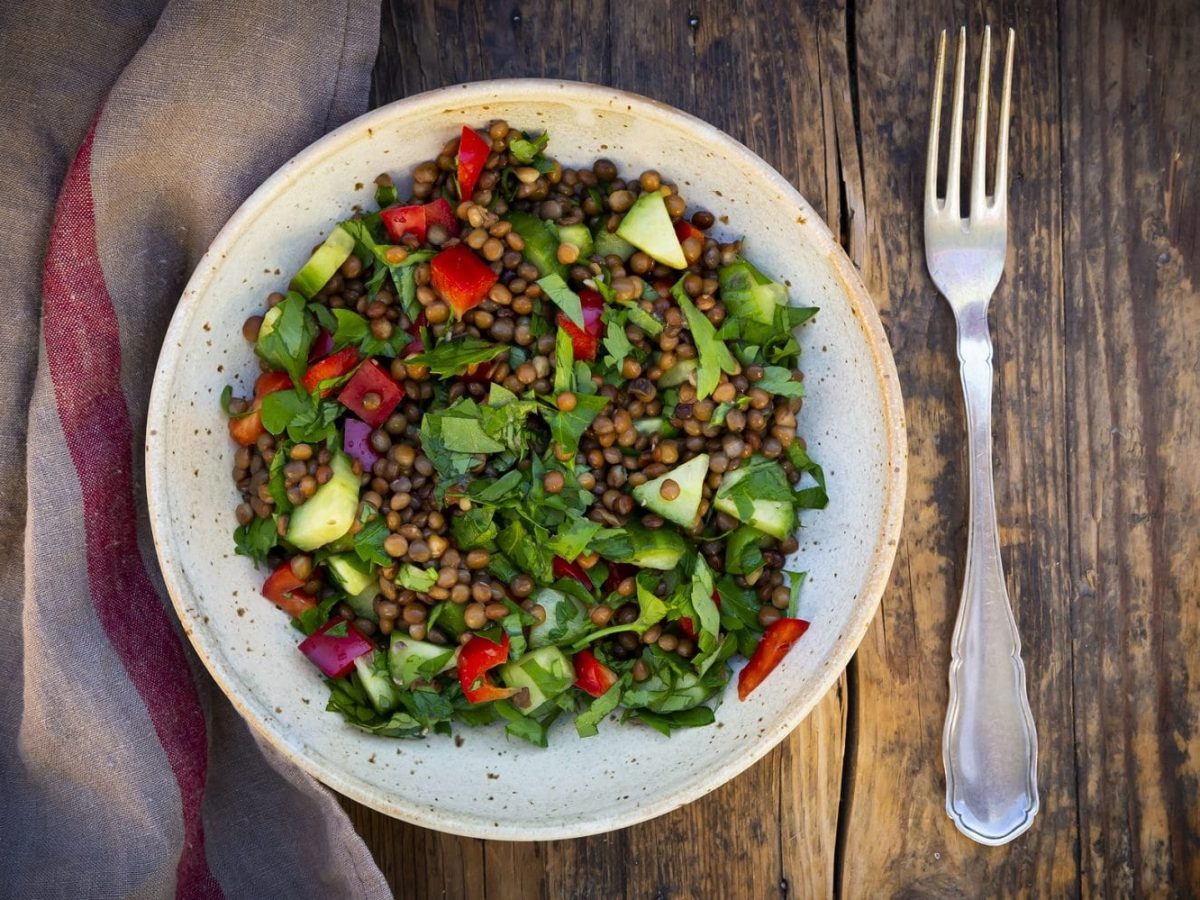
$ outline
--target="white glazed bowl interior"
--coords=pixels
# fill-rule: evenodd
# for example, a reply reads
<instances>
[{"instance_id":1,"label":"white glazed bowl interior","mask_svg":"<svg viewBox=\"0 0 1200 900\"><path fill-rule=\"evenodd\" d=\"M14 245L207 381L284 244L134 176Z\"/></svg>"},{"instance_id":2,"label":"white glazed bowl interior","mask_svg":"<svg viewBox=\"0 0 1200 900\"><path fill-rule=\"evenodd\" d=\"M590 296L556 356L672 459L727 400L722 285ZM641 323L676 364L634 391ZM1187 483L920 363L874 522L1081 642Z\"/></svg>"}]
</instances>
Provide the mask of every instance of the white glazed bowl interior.
<instances>
[{"instance_id":1,"label":"white glazed bowl interior","mask_svg":"<svg viewBox=\"0 0 1200 900\"><path fill-rule=\"evenodd\" d=\"M315 777L353 799L422 826L472 836L521 840L575 837L622 827L666 812L714 789L758 760L800 722L847 664L876 609L889 573L899 529L905 477L904 424L893 361L871 301L823 223L798 193L763 161L713 127L659 103L608 88L552 81L514 80L458 86L416 96L373 111L326 136L286 164L244 203L200 262L177 308L159 361L149 415L147 465L151 517L163 573L180 618L202 660L234 704L261 735ZM554 728L548 750L505 737L502 728L457 729L462 745L445 736L404 742L361 734L324 709L327 693L317 671L296 651L297 632L259 593L264 575L232 550L236 492L229 476L233 450L217 403L228 382L247 394L257 368L240 326L305 260L312 246L357 204L370 205L373 177L385 170L404 180L413 163L433 156L464 122L479 125L496 118L551 135L550 152L567 164L589 164L597 155L612 158L625 175L653 167L678 182L690 208L705 208L729 219L716 230L727 237L747 234L747 253L760 268L788 282L793 303L822 307L819 316L801 330L808 394L799 422L814 457L825 466L831 499L828 510L806 514L793 566L809 571L801 612L813 625L779 668L745 703L730 689L717 713L719 726L679 731L669 739L643 727L605 723L598 738L578 739L568 716Z\"/></svg>"}]
</instances>

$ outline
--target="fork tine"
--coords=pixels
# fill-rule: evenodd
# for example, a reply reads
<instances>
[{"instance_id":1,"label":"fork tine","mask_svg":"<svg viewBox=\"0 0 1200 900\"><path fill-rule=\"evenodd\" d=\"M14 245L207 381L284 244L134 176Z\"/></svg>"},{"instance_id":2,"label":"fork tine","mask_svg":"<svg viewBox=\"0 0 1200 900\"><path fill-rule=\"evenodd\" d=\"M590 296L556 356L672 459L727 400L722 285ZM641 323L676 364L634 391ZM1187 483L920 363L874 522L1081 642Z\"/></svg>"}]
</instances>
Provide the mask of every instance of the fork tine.
<instances>
[{"instance_id":1,"label":"fork tine","mask_svg":"<svg viewBox=\"0 0 1200 900\"><path fill-rule=\"evenodd\" d=\"M990 27L985 26L981 55L977 92L977 109L976 113L969 210L972 217L977 217L985 213L986 197L986 160L988 116L990 37Z\"/></svg>"},{"instance_id":2,"label":"fork tine","mask_svg":"<svg viewBox=\"0 0 1200 900\"><path fill-rule=\"evenodd\" d=\"M927 211L935 211L937 206L938 147L940 126L940 114L944 76L945 51L947 35L944 29L940 33L936 57L936 69L934 77L932 106L927 155L925 197Z\"/></svg>"},{"instance_id":3,"label":"fork tine","mask_svg":"<svg viewBox=\"0 0 1200 900\"><path fill-rule=\"evenodd\" d=\"M960 200L962 127L964 98L966 32L965 26L960 31L956 59L950 140L948 153L945 209L949 210L955 217L961 217Z\"/></svg>"},{"instance_id":4,"label":"fork tine","mask_svg":"<svg viewBox=\"0 0 1200 900\"><path fill-rule=\"evenodd\" d=\"M1007 156L1011 90L1014 56L1015 31L1009 28L1008 35L999 122L999 129L995 179L993 191L993 207L1003 210L1006 204L1007 174Z\"/></svg>"}]
</instances>

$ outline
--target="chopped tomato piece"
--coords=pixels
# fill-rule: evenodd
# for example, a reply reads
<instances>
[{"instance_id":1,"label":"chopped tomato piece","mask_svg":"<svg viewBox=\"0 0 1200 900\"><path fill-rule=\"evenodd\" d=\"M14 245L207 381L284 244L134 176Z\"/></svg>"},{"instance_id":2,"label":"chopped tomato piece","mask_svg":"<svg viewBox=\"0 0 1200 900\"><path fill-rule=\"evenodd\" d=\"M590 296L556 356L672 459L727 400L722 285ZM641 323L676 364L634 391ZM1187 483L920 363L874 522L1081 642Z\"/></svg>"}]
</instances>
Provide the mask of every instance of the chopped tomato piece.
<instances>
[{"instance_id":1,"label":"chopped tomato piece","mask_svg":"<svg viewBox=\"0 0 1200 900\"><path fill-rule=\"evenodd\" d=\"M689 237L695 237L703 244L705 237L704 232L683 219L679 219L674 224L674 230L677 238L681 244Z\"/></svg>"},{"instance_id":2,"label":"chopped tomato piece","mask_svg":"<svg viewBox=\"0 0 1200 900\"><path fill-rule=\"evenodd\" d=\"M780 618L768 626L749 661L739 674L738 681L738 695L740 700L744 700L779 664L799 638L806 632L810 623L805 620L793 618Z\"/></svg>"},{"instance_id":3,"label":"chopped tomato piece","mask_svg":"<svg viewBox=\"0 0 1200 900\"><path fill-rule=\"evenodd\" d=\"M446 299L459 316L481 303L499 278L486 263L465 244L457 244L434 257L430 264L433 287Z\"/></svg>"},{"instance_id":4,"label":"chopped tomato piece","mask_svg":"<svg viewBox=\"0 0 1200 900\"><path fill-rule=\"evenodd\" d=\"M306 581L294 575L290 561L285 561L278 566L267 579L262 590L263 595L294 619L306 610L317 606L314 598L301 590Z\"/></svg>"},{"instance_id":5,"label":"chopped tomato piece","mask_svg":"<svg viewBox=\"0 0 1200 900\"><path fill-rule=\"evenodd\" d=\"M243 446L252 446L265 431L259 412L260 401L256 399L248 412L242 415L230 418L228 422L228 430L234 441Z\"/></svg>"},{"instance_id":6,"label":"chopped tomato piece","mask_svg":"<svg viewBox=\"0 0 1200 900\"><path fill-rule=\"evenodd\" d=\"M491 145L470 128L464 125L459 145L457 167L457 177L460 189L460 197L465 200L471 198L491 151Z\"/></svg>"},{"instance_id":7,"label":"chopped tomato piece","mask_svg":"<svg viewBox=\"0 0 1200 900\"><path fill-rule=\"evenodd\" d=\"M560 311L557 320L559 326L565 330L572 339L574 357L578 360L591 361L595 359L603 330L601 322L601 317L604 306L604 301L600 294L590 289L585 289L579 293L581 302L584 328L580 329Z\"/></svg>"},{"instance_id":8,"label":"chopped tomato piece","mask_svg":"<svg viewBox=\"0 0 1200 900\"><path fill-rule=\"evenodd\" d=\"M309 393L317 389L321 382L342 377L357 365L359 357L357 348L349 346L326 357L311 365L305 373L302 384L305 390ZM327 387L321 391L321 396L326 398L332 391L333 387Z\"/></svg>"},{"instance_id":9,"label":"chopped tomato piece","mask_svg":"<svg viewBox=\"0 0 1200 900\"><path fill-rule=\"evenodd\" d=\"M380 218L385 226L392 241L398 244L405 234L414 234L421 243L425 243L427 231L427 207L423 205L396 206L380 211Z\"/></svg>"},{"instance_id":10,"label":"chopped tomato piece","mask_svg":"<svg viewBox=\"0 0 1200 900\"><path fill-rule=\"evenodd\" d=\"M355 373L338 394L338 401L355 413L365 422L375 428L382 426L405 395L403 386L399 384L372 359L368 359Z\"/></svg>"},{"instance_id":11,"label":"chopped tomato piece","mask_svg":"<svg viewBox=\"0 0 1200 900\"><path fill-rule=\"evenodd\" d=\"M573 662L576 675L575 686L594 697L601 697L617 681L618 675L598 660L590 650L584 649L574 655Z\"/></svg>"},{"instance_id":12,"label":"chopped tomato piece","mask_svg":"<svg viewBox=\"0 0 1200 900\"><path fill-rule=\"evenodd\" d=\"M508 659L510 640L508 635L504 634L499 644L478 635L472 637L460 650L457 665L459 680L464 694L470 703L481 703L510 697L516 692L516 688L507 688L494 685L487 677L487 672L501 665Z\"/></svg>"},{"instance_id":13,"label":"chopped tomato piece","mask_svg":"<svg viewBox=\"0 0 1200 900\"><path fill-rule=\"evenodd\" d=\"M439 198L424 205L426 225L430 226L439 224L446 228L452 236L458 236L460 228L460 224L449 201L443 197Z\"/></svg>"}]
</instances>

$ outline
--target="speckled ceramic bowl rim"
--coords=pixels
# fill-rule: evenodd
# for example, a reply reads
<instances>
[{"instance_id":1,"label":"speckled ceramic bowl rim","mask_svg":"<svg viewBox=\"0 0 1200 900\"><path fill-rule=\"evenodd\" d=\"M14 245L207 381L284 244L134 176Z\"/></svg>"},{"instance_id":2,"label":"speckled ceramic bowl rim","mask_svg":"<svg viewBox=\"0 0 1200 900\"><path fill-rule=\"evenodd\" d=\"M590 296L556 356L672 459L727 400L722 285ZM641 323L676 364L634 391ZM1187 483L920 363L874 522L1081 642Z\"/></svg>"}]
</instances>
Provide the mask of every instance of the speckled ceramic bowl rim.
<instances>
[{"instance_id":1,"label":"speckled ceramic bowl rim","mask_svg":"<svg viewBox=\"0 0 1200 900\"><path fill-rule=\"evenodd\" d=\"M210 652L205 634L197 629L175 561L179 531L169 517L165 486L169 471L166 441L147 439L146 468L150 523L165 584L184 629L202 662L241 715L268 744L320 781L349 798L415 825L469 836L505 840L534 840L574 838L621 828L665 814L700 797L746 770L786 737L828 691L848 663L871 623L889 578L901 527L905 491L907 451L903 405L893 357L875 307L853 266L824 224L810 222L805 234L822 250L839 276L852 311L869 348L884 413L883 431L889 468L881 524L868 573L853 612L803 701L777 720L740 755L732 756L684 789L606 819L582 819L575 828L524 826L517 829L486 827L466 816L410 809L377 796L368 782L307 758L300 743L259 718L240 694L238 674ZM701 143L710 145L760 171L785 200L810 213L812 209L792 185L752 151L712 125L661 102L614 88L578 82L540 79L507 79L450 86L408 97L364 114L321 138L284 164L238 208L198 263L173 316L159 358L148 411L148 434L164 434L171 400L168 391L180 345L191 332L198 309L195 298L203 294L227 251L253 225L264 207L298 177L346 145L365 138L369 130L385 122L431 107L450 110L507 94L523 96L538 92L557 99L568 96L599 104L620 101L638 115L668 127L689 131ZM331 727L341 724L330 716Z\"/></svg>"}]
</instances>

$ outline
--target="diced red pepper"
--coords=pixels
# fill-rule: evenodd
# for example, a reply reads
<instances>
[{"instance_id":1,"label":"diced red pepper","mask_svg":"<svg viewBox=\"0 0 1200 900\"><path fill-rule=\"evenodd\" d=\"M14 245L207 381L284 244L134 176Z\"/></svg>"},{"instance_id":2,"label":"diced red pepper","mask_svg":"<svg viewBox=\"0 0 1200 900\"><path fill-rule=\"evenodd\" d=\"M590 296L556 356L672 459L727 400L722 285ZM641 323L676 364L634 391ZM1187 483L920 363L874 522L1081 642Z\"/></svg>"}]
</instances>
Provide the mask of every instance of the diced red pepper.
<instances>
[{"instance_id":1,"label":"diced red pepper","mask_svg":"<svg viewBox=\"0 0 1200 900\"><path fill-rule=\"evenodd\" d=\"M292 570L290 561L285 561L278 566L267 579L262 590L263 595L293 618L300 616L306 610L316 606L316 599L301 590L306 581L296 576Z\"/></svg>"},{"instance_id":2,"label":"diced red pepper","mask_svg":"<svg viewBox=\"0 0 1200 900\"><path fill-rule=\"evenodd\" d=\"M439 224L446 228L452 236L458 236L461 224L456 216L454 210L448 200L443 197L438 198L424 205L426 225L430 226Z\"/></svg>"},{"instance_id":3,"label":"diced red pepper","mask_svg":"<svg viewBox=\"0 0 1200 900\"><path fill-rule=\"evenodd\" d=\"M578 360L591 361L595 359L603 331L601 316L604 306L604 301L600 294L590 289L585 289L579 293L581 302L584 328L580 329L560 311L557 318L558 325L568 333L572 340L574 358Z\"/></svg>"},{"instance_id":4,"label":"diced red pepper","mask_svg":"<svg viewBox=\"0 0 1200 900\"><path fill-rule=\"evenodd\" d=\"M638 571L637 567L630 564L620 563L610 563L608 575L602 585L602 593L607 594L617 590L620 583L625 579L636 575Z\"/></svg>"},{"instance_id":5,"label":"diced red pepper","mask_svg":"<svg viewBox=\"0 0 1200 900\"><path fill-rule=\"evenodd\" d=\"M343 677L352 669L357 658L374 651L375 645L358 631L345 618L333 618L319 629L311 634L299 645L299 649L328 677L335 678ZM345 629L345 635L338 636L327 633L343 625Z\"/></svg>"},{"instance_id":6,"label":"diced red pepper","mask_svg":"<svg viewBox=\"0 0 1200 900\"><path fill-rule=\"evenodd\" d=\"M372 359L368 359L355 373L344 386L338 396L339 402L355 413L365 422L375 428L382 426L405 395L403 386L399 384ZM368 394L373 394L379 398L378 404L369 409L364 400Z\"/></svg>"},{"instance_id":7,"label":"diced red pepper","mask_svg":"<svg viewBox=\"0 0 1200 900\"><path fill-rule=\"evenodd\" d=\"M459 316L482 302L487 296L498 277L486 263L465 244L458 244L434 256L431 262L431 278L433 286L450 304Z\"/></svg>"},{"instance_id":8,"label":"diced red pepper","mask_svg":"<svg viewBox=\"0 0 1200 900\"><path fill-rule=\"evenodd\" d=\"M259 412L260 401L256 399L247 413L229 419L228 428L230 435L235 442L242 446L252 446L265 431Z\"/></svg>"},{"instance_id":9,"label":"diced red pepper","mask_svg":"<svg viewBox=\"0 0 1200 900\"><path fill-rule=\"evenodd\" d=\"M675 221L674 230L677 238L681 244L689 237L695 237L703 244L705 237L704 232L683 219Z\"/></svg>"},{"instance_id":10,"label":"diced red pepper","mask_svg":"<svg viewBox=\"0 0 1200 900\"><path fill-rule=\"evenodd\" d=\"M423 205L414 205L410 206L394 206L380 211L380 218L393 242L400 243L402 237L406 234L414 234L421 243L425 243L427 231L427 208Z\"/></svg>"},{"instance_id":11,"label":"diced red pepper","mask_svg":"<svg viewBox=\"0 0 1200 900\"><path fill-rule=\"evenodd\" d=\"M460 189L460 197L465 200L471 198L491 151L491 145L467 126L463 126L458 152L457 177Z\"/></svg>"},{"instance_id":12,"label":"diced red pepper","mask_svg":"<svg viewBox=\"0 0 1200 900\"><path fill-rule=\"evenodd\" d=\"M488 679L486 673L504 663L508 659L510 640L506 632L499 644L478 635L473 636L460 650L457 667L461 687L468 701L472 703L481 703L511 697L517 689L497 686Z\"/></svg>"},{"instance_id":13,"label":"diced red pepper","mask_svg":"<svg viewBox=\"0 0 1200 900\"><path fill-rule=\"evenodd\" d=\"M576 675L575 686L594 697L600 697L617 682L618 676L611 669L599 661L590 650L584 649L574 655L573 662Z\"/></svg>"},{"instance_id":14,"label":"diced red pepper","mask_svg":"<svg viewBox=\"0 0 1200 900\"><path fill-rule=\"evenodd\" d=\"M228 426L229 432L234 441L243 446L252 446L265 431L260 414L261 400L266 394L291 388L292 382L288 373L280 371L269 371L260 374L255 384L254 397L249 410L243 414L229 419Z\"/></svg>"},{"instance_id":15,"label":"diced red pepper","mask_svg":"<svg viewBox=\"0 0 1200 900\"><path fill-rule=\"evenodd\" d=\"M328 356L309 366L303 377L302 384L305 391L310 393L318 388L320 382L338 378L346 374L357 365L359 357L357 348L349 346ZM321 396L326 397L332 392L333 388L327 387L321 391Z\"/></svg>"},{"instance_id":16,"label":"diced red pepper","mask_svg":"<svg viewBox=\"0 0 1200 900\"><path fill-rule=\"evenodd\" d=\"M738 681L738 695L740 700L744 700L779 664L799 638L806 632L810 623L805 620L793 618L780 618L768 626L749 661L739 674Z\"/></svg>"},{"instance_id":17,"label":"diced red pepper","mask_svg":"<svg viewBox=\"0 0 1200 900\"><path fill-rule=\"evenodd\" d=\"M255 397L260 399L268 394L292 388L293 384L289 373L282 371L268 371L261 373L255 383Z\"/></svg>"},{"instance_id":18,"label":"diced red pepper","mask_svg":"<svg viewBox=\"0 0 1200 900\"><path fill-rule=\"evenodd\" d=\"M555 555L552 564L552 570L555 578L572 578L578 581L590 591L593 590L593 583L584 569L576 562L571 562Z\"/></svg>"}]
</instances>

